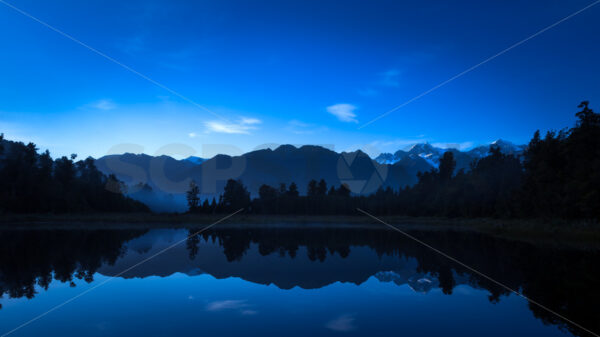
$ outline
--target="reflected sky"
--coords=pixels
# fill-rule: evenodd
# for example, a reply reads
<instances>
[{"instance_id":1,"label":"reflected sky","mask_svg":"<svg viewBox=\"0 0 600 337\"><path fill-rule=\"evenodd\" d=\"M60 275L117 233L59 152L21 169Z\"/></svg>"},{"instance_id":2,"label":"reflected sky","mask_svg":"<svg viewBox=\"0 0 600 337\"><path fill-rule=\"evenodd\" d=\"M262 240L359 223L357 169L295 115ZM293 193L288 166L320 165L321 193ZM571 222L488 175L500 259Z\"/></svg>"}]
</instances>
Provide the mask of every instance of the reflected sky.
<instances>
[{"instance_id":1,"label":"reflected sky","mask_svg":"<svg viewBox=\"0 0 600 337\"><path fill-rule=\"evenodd\" d=\"M62 335L67 336L95 335L112 336L141 335L155 336L240 335L380 335L521 336L538 335L561 336L569 335L531 309L526 301L514 295L502 294L495 299L494 290L460 270L450 269L452 286L448 289L442 267L438 268L426 260L435 258L424 251L412 252L408 243L386 231L315 231L304 237L294 230L282 231L233 229L209 232L197 241L184 243L96 289L16 332L14 336ZM10 284L15 287L27 277L0 263L3 296L0 314L0 329L3 333L90 288L188 235L188 230L152 230L111 236L123 240L115 260L94 248L86 255L79 249L78 264L96 265L91 278L76 267L72 270L57 263L62 257L52 262L39 247L52 248L39 241L49 233L38 234L30 245L39 249L21 262L27 265L17 269L22 273L51 269L53 278L47 289L36 283L34 296L10 296ZM76 233L64 231L51 237L55 240L63 235L77 241L85 236L86 247L91 246L95 239L105 240L106 234L84 231ZM25 240L35 234L1 232L0 240L19 238ZM519 248L511 243L497 241L495 249ZM525 278L515 265L513 270L504 269L504 273L513 273ZM289 249L283 249L275 243L275 239ZM60 272L72 275L69 280ZM523 287L530 287L523 279ZM20 249L28 244L21 242Z\"/></svg>"}]
</instances>

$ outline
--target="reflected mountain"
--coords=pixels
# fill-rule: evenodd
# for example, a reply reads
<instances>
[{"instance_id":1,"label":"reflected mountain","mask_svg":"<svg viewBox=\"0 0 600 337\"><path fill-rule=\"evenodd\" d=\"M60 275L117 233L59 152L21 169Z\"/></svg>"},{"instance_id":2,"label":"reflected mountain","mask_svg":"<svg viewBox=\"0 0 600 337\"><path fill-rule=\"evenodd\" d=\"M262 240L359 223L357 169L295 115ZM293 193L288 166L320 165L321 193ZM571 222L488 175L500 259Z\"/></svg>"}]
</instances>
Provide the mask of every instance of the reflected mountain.
<instances>
[{"instance_id":1,"label":"reflected mountain","mask_svg":"<svg viewBox=\"0 0 600 337\"><path fill-rule=\"evenodd\" d=\"M374 276L382 281L395 283L399 285L408 284L414 289L425 292L440 285L436 275L420 272L417 258L402 254L393 246L399 242L375 243L386 231L377 230L293 229L222 229L204 233L187 240L185 245L177 246L128 272L119 276L125 278L142 278L152 276L166 277L175 273L183 273L189 275L208 274L218 279L237 277L253 283L268 285L272 284L282 289L291 289L295 287L306 289L320 288L336 282L361 284ZM195 228L189 231L173 230L155 230L126 244L125 254L114 264L101 267L96 271L107 276L113 276L196 232ZM446 283L457 285L452 275L453 280ZM461 283L467 283L467 279L461 277ZM373 249L389 245L387 249Z\"/></svg>"},{"instance_id":2,"label":"reflected mountain","mask_svg":"<svg viewBox=\"0 0 600 337\"><path fill-rule=\"evenodd\" d=\"M498 302L510 292L395 232L383 229L347 228L320 228L310 226L303 228L280 227L258 228L241 228L222 227L203 232L199 236L187 237L200 229L120 230L62 230L0 231L0 294L13 298L24 297L31 298L42 289L47 289L52 280L71 283L76 278L92 283L95 273L112 276L180 241L184 242L129 271L119 276L125 279L155 276L164 277L177 273L193 276L207 274L218 279L234 277L258 284L273 285L282 289L317 289L338 282L360 285L370 279L406 286L416 292L425 294L438 288L445 294L451 294L458 285L488 290L490 302ZM500 239L476 233L427 231L411 234L527 296L594 331L598 331L600 326L595 305L600 298L598 289L600 256L598 252L535 246L531 244ZM548 312L530 303L529 307L535 316L548 324L556 324L576 334L582 334L577 328L567 325Z\"/></svg>"}]
</instances>

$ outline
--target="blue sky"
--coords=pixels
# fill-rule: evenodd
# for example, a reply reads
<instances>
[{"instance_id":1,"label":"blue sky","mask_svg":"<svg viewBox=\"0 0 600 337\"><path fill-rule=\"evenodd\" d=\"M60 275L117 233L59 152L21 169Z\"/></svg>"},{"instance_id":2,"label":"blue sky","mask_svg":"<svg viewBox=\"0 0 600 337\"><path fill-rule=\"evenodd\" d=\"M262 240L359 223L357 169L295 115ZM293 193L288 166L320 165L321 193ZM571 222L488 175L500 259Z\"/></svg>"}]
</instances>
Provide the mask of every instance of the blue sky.
<instances>
[{"instance_id":1,"label":"blue sky","mask_svg":"<svg viewBox=\"0 0 600 337\"><path fill-rule=\"evenodd\" d=\"M33 142L57 155L77 153L81 156L123 152L167 153L179 157L191 154L210 156L216 152L234 154L280 143L327 145L337 150L393 151L420 141L466 146L490 142L498 138L525 144L536 129L547 130L572 126L577 104L586 98L596 110L600 109L599 75L600 71L600 3L427 95L362 128L365 123L549 25L590 4L592 0L544 1L199 1L56 1L4 0L196 103L187 101L87 49L35 21L0 3L0 130L7 138Z\"/></svg>"}]
</instances>

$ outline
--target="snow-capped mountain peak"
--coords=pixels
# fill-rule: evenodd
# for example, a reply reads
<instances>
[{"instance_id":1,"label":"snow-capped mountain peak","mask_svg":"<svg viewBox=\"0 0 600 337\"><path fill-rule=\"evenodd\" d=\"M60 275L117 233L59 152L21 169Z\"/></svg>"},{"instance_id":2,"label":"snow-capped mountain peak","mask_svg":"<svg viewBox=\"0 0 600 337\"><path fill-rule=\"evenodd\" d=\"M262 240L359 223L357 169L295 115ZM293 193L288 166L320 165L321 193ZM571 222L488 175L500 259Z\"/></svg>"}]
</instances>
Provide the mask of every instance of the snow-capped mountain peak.
<instances>
[{"instance_id":1,"label":"snow-capped mountain peak","mask_svg":"<svg viewBox=\"0 0 600 337\"><path fill-rule=\"evenodd\" d=\"M426 142L427 143L419 143L412 145L408 151L410 153L420 154L425 153L436 153L440 151L442 149L437 148Z\"/></svg>"},{"instance_id":2,"label":"snow-capped mountain peak","mask_svg":"<svg viewBox=\"0 0 600 337\"><path fill-rule=\"evenodd\" d=\"M394 164L407 158L413 160L421 159L427 162L431 167L436 168L439 166L439 161L444 153L448 151L453 151L457 164L457 169L462 168L468 168L468 164L473 160L482 158L488 155L490 150L490 146L498 147L502 153L520 156L527 147L524 145L516 145L512 142L501 139L497 139L489 144L476 147L468 151L462 151L455 149L447 149L436 147L428 143L418 143L413 145L406 150L399 150L393 154L389 153L382 153L374 159L381 164Z\"/></svg>"},{"instance_id":3,"label":"snow-capped mountain peak","mask_svg":"<svg viewBox=\"0 0 600 337\"><path fill-rule=\"evenodd\" d=\"M512 142L500 139L497 139L488 145L484 145L476 147L466 153L470 154L473 158L481 158L487 156L489 153L491 146L498 147L502 153L507 154L511 154L519 156L525 151L527 145L516 145Z\"/></svg>"}]
</instances>

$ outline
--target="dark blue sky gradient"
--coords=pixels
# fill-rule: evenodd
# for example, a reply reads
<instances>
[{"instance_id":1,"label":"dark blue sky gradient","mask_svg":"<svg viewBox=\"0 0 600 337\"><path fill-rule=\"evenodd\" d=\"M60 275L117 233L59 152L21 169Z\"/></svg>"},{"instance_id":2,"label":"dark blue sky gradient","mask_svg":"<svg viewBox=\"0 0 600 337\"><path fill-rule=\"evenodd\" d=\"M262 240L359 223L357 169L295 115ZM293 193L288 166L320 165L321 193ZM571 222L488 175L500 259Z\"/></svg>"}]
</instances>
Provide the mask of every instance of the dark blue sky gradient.
<instances>
[{"instance_id":1,"label":"dark blue sky gradient","mask_svg":"<svg viewBox=\"0 0 600 337\"><path fill-rule=\"evenodd\" d=\"M0 130L10 139L32 140L56 155L76 152L83 156L120 152L118 144L137 144L132 152L164 153L163 145L180 142L198 151L197 155L210 155L204 144L230 144L232 148L216 152L234 153L249 150L266 143L325 144L340 150L362 148L373 154L379 151L393 151L417 141L474 145L501 138L524 144L536 129L558 129L572 125L579 101L589 99L593 108L600 109L598 77L600 73L600 4L586 11L411 104L363 128L358 127L394 107L585 6L593 1L221 1L57 1L49 2L14 0L8 2L219 114L229 121L224 121L133 74L0 3ZM326 110L337 103L353 105L356 122L340 120Z\"/></svg>"}]
</instances>

